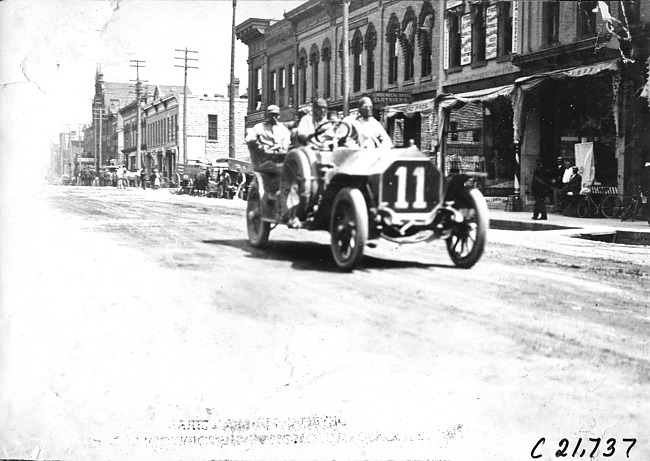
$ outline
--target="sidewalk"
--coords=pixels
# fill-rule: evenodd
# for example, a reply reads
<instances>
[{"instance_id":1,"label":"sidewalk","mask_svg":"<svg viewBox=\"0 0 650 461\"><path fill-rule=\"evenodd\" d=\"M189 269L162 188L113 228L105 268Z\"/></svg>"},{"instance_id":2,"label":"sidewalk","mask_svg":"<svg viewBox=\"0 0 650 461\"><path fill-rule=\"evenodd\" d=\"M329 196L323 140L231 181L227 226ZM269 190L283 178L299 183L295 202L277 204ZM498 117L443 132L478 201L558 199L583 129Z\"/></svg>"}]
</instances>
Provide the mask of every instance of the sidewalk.
<instances>
[{"instance_id":1,"label":"sidewalk","mask_svg":"<svg viewBox=\"0 0 650 461\"><path fill-rule=\"evenodd\" d=\"M585 230L589 232L613 232L618 231L650 233L650 226L647 221L640 220L632 221L623 221L619 218L588 218L570 217L552 213L548 213L548 219L543 221L535 220L531 220L532 212L511 212L496 208L490 208L489 212L491 228L497 229L514 230L529 230L533 231L563 229L576 229Z\"/></svg>"}]
</instances>

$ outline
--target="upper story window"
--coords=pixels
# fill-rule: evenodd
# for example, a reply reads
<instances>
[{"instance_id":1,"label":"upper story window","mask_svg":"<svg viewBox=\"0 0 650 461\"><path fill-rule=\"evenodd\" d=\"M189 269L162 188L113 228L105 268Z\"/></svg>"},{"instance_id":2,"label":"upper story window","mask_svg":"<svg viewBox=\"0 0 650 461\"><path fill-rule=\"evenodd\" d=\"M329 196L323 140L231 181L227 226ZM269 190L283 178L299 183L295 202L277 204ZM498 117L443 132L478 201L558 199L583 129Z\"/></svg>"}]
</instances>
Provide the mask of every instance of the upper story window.
<instances>
[{"instance_id":1,"label":"upper story window","mask_svg":"<svg viewBox=\"0 0 650 461\"><path fill-rule=\"evenodd\" d=\"M418 21L417 36L420 54L421 75L423 78L432 74L432 37L434 22L434 13L430 1L425 1L422 8Z\"/></svg>"},{"instance_id":2,"label":"upper story window","mask_svg":"<svg viewBox=\"0 0 650 461\"><path fill-rule=\"evenodd\" d=\"M279 105L282 106L285 104L285 69L281 67L278 71L277 80L278 78L278 89L279 101Z\"/></svg>"},{"instance_id":3,"label":"upper story window","mask_svg":"<svg viewBox=\"0 0 650 461\"><path fill-rule=\"evenodd\" d=\"M398 76L398 67L399 49L398 38L400 30L399 21L396 15L392 14L390 18L386 33L386 39L388 43L388 83L393 84L397 82Z\"/></svg>"},{"instance_id":4,"label":"upper story window","mask_svg":"<svg viewBox=\"0 0 650 461\"><path fill-rule=\"evenodd\" d=\"M296 80L295 68L294 64L289 64L287 70L287 79L288 97L288 101L287 106L293 106L294 100L294 95Z\"/></svg>"},{"instance_id":5,"label":"upper story window","mask_svg":"<svg viewBox=\"0 0 650 461\"><path fill-rule=\"evenodd\" d=\"M399 37L404 54L404 80L407 81L413 80L414 76L414 47L416 27L416 16L411 7L408 7L402 24L402 31Z\"/></svg>"},{"instance_id":6,"label":"upper story window","mask_svg":"<svg viewBox=\"0 0 650 461\"><path fill-rule=\"evenodd\" d=\"M591 36L596 34L598 1L587 1L583 0L578 3L578 15L577 24L578 38Z\"/></svg>"},{"instance_id":7,"label":"upper story window","mask_svg":"<svg viewBox=\"0 0 650 461\"><path fill-rule=\"evenodd\" d=\"M306 75L307 67L307 57L306 52L303 48L299 55L298 68L298 72L299 84L298 82L299 90L299 104L306 104L307 94L307 79Z\"/></svg>"},{"instance_id":8,"label":"upper story window","mask_svg":"<svg viewBox=\"0 0 650 461\"><path fill-rule=\"evenodd\" d=\"M310 55L309 59L312 71L312 98L318 98L319 82L319 67L320 55L317 47L314 43L310 50Z\"/></svg>"},{"instance_id":9,"label":"upper story window","mask_svg":"<svg viewBox=\"0 0 650 461\"><path fill-rule=\"evenodd\" d=\"M321 58L323 62L323 98L331 98L331 75L330 77L331 69L331 46L330 42L327 38L323 43L322 48Z\"/></svg>"},{"instance_id":10,"label":"upper story window","mask_svg":"<svg viewBox=\"0 0 650 461\"><path fill-rule=\"evenodd\" d=\"M485 9L484 4L480 3L472 4L471 21L472 19L472 62L478 62L485 61L486 41L486 32Z\"/></svg>"},{"instance_id":11,"label":"upper story window","mask_svg":"<svg viewBox=\"0 0 650 461\"><path fill-rule=\"evenodd\" d=\"M353 62L353 92L357 92L361 91L361 72L362 64L363 42L363 38L358 28L353 36L351 47Z\"/></svg>"},{"instance_id":12,"label":"upper story window","mask_svg":"<svg viewBox=\"0 0 650 461\"><path fill-rule=\"evenodd\" d=\"M453 68L461 66L461 14L449 13L446 20L446 32L448 39L448 44L447 49L448 57L447 68Z\"/></svg>"},{"instance_id":13,"label":"upper story window","mask_svg":"<svg viewBox=\"0 0 650 461\"><path fill-rule=\"evenodd\" d=\"M208 115L208 140L217 140L217 115Z\"/></svg>"},{"instance_id":14,"label":"upper story window","mask_svg":"<svg viewBox=\"0 0 650 461\"><path fill-rule=\"evenodd\" d=\"M557 0L551 0L544 3L543 6L542 18L543 24L543 40L545 45L551 45L559 43L560 10L560 2Z\"/></svg>"},{"instance_id":15,"label":"upper story window","mask_svg":"<svg viewBox=\"0 0 650 461\"><path fill-rule=\"evenodd\" d=\"M262 68L258 66L254 71L253 77L254 79L252 87L254 88L254 94L252 100L252 105L251 110L257 110L261 109L262 99Z\"/></svg>"},{"instance_id":16,"label":"upper story window","mask_svg":"<svg viewBox=\"0 0 650 461\"><path fill-rule=\"evenodd\" d=\"M641 0L624 0L619 2L619 11L618 18L624 25L631 26L639 24L641 20L640 10Z\"/></svg>"},{"instance_id":17,"label":"upper story window","mask_svg":"<svg viewBox=\"0 0 650 461\"><path fill-rule=\"evenodd\" d=\"M277 103L276 102L276 94L277 88L276 73L275 71L271 71L269 75L269 92L268 103L269 105Z\"/></svg>"},{"instance_id":18,"label":"upper story window","mask_svg":"<svg viewBox=\"0 0 650 461\"><path fill-rule=\"evenodd\" d=\"M377 43L377 34L375 29L372 23L371 23L366 31L365 38L366 60L366 89L370 89L374 88L375 66L375 58L374 53Z\"/></svg>"},{"instance_id":19,"label":"upper story window","mask_svg":"<svg viewBox=\"0 0 650 461\"><path fill-rule=\"evenodd\" d=\"M497 4L498 22L498 56L505 56L512 53L513 27L513 18L512 3L508 1L509 2L500 2ZM488 34L487 43L490 43L489 31ZM488 19L486 15L486 21Z\"/></svg>"}]
</instances>

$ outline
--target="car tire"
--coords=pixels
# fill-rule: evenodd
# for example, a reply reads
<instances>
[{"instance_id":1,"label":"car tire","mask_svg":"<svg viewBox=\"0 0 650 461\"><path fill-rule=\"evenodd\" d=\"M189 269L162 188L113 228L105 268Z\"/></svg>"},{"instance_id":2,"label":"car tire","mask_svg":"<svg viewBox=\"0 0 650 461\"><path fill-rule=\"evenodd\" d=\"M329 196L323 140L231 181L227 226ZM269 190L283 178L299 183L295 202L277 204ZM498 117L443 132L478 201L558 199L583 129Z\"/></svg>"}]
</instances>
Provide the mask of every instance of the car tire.
<instances>
[{"instance_id":1,"label":"car tire","mask_svg":"<svg viewBox=\"0 0 650 461\"><path fill-rule=\"evenodd\" d=\"M256 187L251 189L247 202L246 217L247 229L249 242L253 247L258 248L264 247L268 243L270 231L270 223L262 220L261 207L261 199L259 189Z\"/></svg>"},{"instance_id":2,"label":"car tire","mask_svg":"<svg viewBox=\"0 0 650 461\"><path fill-rule=\"evenodd\" d=\"M368 236L368 212L365 198L359 189L345 188L338 192L334 201L330 220L331 250L336 265L343 271L351 271L357 266L363 257L364 251Z\"/></svg>"},{"instance_id":3,"label":"car tire","mask_svg":"<svg viewBox=\"0 0 650 461\"><path fill-rule=\"evenodd\" d=\"M477 188L464 189L463 195L456 199L454 207L466 218L462 222L453 224L451 235L445 240L449 256L457 267L468 269L475 265L483 253L486 244L489 225L488 207L485 198Z\"/></svg>"},{"instance_id":4,"label":"car tire","mask_svg":"<svg viewBox=\"0 0 650 461\"><path fill-rule=\"evenodd\" d=\"M281 200L283 212L288 213L289 210L285 209L288 195L293 188L299 195L299 202L292 211L294 216L303 221L314 202L318 191L318 185L316 167L316 159L313 153L306 147L291 150L287 155L282 166L281 187Z\"/></svg>"}]
</instances>

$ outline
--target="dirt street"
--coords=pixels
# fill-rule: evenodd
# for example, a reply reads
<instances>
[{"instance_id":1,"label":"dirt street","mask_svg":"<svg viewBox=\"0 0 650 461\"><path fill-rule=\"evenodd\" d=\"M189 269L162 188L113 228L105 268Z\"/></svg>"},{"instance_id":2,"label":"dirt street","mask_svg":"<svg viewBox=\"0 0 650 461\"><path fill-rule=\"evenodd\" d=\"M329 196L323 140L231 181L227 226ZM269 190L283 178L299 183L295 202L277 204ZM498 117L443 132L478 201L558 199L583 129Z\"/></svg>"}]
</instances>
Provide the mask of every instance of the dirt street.
<instances>
[{"instance_id":1,"label":"dirt street","mask_svg":"<svg viewBox=\"0 0 650 461\"><path fill-rule=\"evenodd\" d=\"M339 273L332 262L326 233L273 229L269 249L257 250L247 245L243 202L171 195L165 190L64 187L42 187L34 198L13 190L2 211L0 377L0 457L43 459L390 459L502 460L553 459L563 447L568 457L604 459L650 459L650 333L649 248L573 239L564 231L522 232L491 230L485 256L472 270L454 269L442 242L397 250L386 244L368 251L361 268L350 274Z\"/></svg>"}]
</instances>

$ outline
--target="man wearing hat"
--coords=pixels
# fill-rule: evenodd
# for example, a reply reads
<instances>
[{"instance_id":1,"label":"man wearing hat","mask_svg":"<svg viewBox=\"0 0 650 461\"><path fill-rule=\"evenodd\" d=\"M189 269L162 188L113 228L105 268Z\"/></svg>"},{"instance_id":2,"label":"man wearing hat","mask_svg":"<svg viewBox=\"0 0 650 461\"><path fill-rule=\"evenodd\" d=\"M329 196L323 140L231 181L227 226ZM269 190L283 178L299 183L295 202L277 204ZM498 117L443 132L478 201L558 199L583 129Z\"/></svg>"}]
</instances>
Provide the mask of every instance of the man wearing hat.
<instances>
[{"instance_id":1,"label":"man wearing hat","mask_svg":"<svg viewBox=\"0 0 650 461\"><path fill-rule=\"evenodd\" d=\"M251 155L254 151L259 154L265 154L286 153L290 142L290 133L284 124L279 122L280 110L277 105L269 105L266 110L265 115L265 120L255 125L247 134L245 140L251 150ZM255 160L252 155L253 163L256 164ZM259 158L256 160L265 160Z\"/></svg>"}]
</instances>

